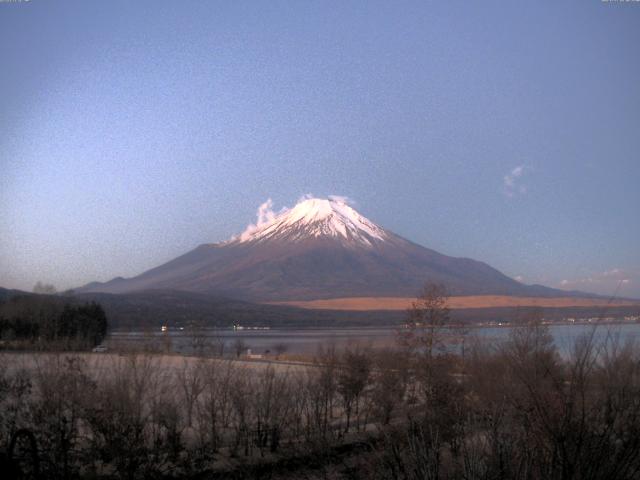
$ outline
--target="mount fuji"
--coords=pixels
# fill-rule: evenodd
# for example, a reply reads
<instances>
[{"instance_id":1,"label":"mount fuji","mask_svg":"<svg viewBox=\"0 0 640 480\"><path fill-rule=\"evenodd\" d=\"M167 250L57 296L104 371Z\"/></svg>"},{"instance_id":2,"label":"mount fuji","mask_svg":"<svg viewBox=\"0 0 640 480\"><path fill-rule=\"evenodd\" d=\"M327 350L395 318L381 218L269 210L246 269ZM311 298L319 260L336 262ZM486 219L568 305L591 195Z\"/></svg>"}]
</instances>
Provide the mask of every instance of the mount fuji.
<instances>
[{"instance_id":1,"label":"mount fuji","mask_svg":"<svg viewBox=\"0 0 640 480\"><path fill-rule=\"evenodd\" d=\"M120 277L104 283L93 282L77 290L83 292L128 293L147 290L175 290L228 296L258 302L279 302L354 297L414 297L426 281L443 283L452 295L495 295L557 297L572 295L567 292L536 285L524 285L486 264L472 259L447 256L409 241L379 226L356 211L341 197L324 198L305 198L292 208L274 213L266 203L260 208L258 221L240 234L225 242L201 245L186 254L132 278L125 279Z\"/></svg>"}]
</instances>

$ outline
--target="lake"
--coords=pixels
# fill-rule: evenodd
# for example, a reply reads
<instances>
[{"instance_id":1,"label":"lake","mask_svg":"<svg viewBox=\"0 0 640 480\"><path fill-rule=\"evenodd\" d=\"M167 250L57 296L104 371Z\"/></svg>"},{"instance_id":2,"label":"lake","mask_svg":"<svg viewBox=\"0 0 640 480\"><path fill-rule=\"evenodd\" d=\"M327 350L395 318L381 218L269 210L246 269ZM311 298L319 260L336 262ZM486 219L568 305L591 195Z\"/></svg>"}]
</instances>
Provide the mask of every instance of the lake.
<instances>
[{"instance_id":1,"label":"lake","mask_svg":"<svg viewBox=\"0 0 640 480\"><path fill-rule=\"evenodd\" d=\"M290 354L314 354L320 346L325 347L334 346L338 349L357 344L379 348L395 347L398 328L391 327L353 328L334 328L294 329L264 329L260 330L206 329L200 331L195 336L185 330L177 330L165 332L117 331L111 333L106 343L132 346L146 343L153 344L162 349L169 347L176 353L192 353L196 344L219 345L224 343L225 352L231 352L235 344L241 342L244 348L256 354L273 353L280 347ZM624 324L602 324L597 326L589 324L573 325L550 325L549 330L560 352L564 354L569 352L577 338L595 330L596 340L603 340L609 335L619 338L623 341L640 339L640 323L626 323ZM476 339L481 342L496 343L506 340L512 327L472 327L468 329L467 342ZM459 329L452 329L453 334L458 335Z\"/></svg>"}]
</instances>

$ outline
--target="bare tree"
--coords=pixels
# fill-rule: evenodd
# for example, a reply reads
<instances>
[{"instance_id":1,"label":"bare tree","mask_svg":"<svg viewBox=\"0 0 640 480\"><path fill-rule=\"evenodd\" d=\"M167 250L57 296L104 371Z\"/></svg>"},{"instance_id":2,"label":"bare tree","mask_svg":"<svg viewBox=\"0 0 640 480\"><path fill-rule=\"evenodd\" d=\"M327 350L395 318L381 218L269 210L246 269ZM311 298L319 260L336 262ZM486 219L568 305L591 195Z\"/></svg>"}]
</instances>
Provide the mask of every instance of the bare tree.
<instances>
[{"instance_id":1,"label":"bare tree","mask_svg":"<svg viewBox=\"0 0 640 480\"><path fill-rule=\"evenodd\" d=\"M399 332L398 343L412 353L421 355L430 360L436 352L443 352L445 343L445 331L450 319L450 311L448 307L448 293L443 285L431 283L427 283L420 294L407 311L407 322L404 328Z\"/></svg>"},{"instance_id":2,"label":"bare tree","mask_svg":"<svg viewBox=\"0 0 640 480\"><path fill-rule=\"evenodd\" d=\"M380 418L383 425L387 425L390 422L393 412L401 406L404 400L406 390L409 378L408 360L404 352L392 351L383 351L378 354L375 359L375 370L373 374L373 386L371 394L374 409Z\"/></svg>"},{"instance_id":3,"label":"bare tree","mask_svg":"<svg viewBox=\"0 0 640 480\"><path fill-rule=\"evenodd\" d=\"M198 403L198 412L200 440L203 447L210 448L213 452L217 452L222 442L224 431L230 427L232 414L234 410L231 398L236 376L238 372L231 361L225 362L212 362L207 364L205 368L199 370L204 384L204 389Z\"/></svg>"},{"instance_id":4,"label":"bare tree","mask_svg":"<svg viewBox=\"0 0 640 480\"><path fill-rule=\"evenodd\" d=\"M82 445L81 424L87 404L86 399L95 386L88 376L85 363L77 356L52 355L37 359L35 382L38 394L32 406L33 422L37 425L36 436L40 449L45 455L43 466L47 476L56 478L68 478L77 473L78 461Z\"/></svg>"},{"instance_id":5,"label":"bare tree","mask_svg":"<svg viewBox=\"0 0 640 480\"><path fill-rule=\"evenodd\" d=\"M253 400L252 405L254 424L254 440L263 456L265 447L269 446L272 453L279 447L281 437L289 420L292 402L289 400L292 396L291 386L287 372L277 374L271 365L266 370L262 372L258 380L254 385Z\"/></svg>"},{"instance_id":6,"label":"bare tree","mask_svg":"<svg viewBox=\"0 0 640 480\"><path fill-rule=\"evenodd\" d=\"M356 418L358 418L360 401L362 395L369 381L371 372L371 352L366 350L355 349L346 349L342 356L342 360L338 375L338 391L341 396L346 418L345 432L349 431L352 412L355 412Z\"/></svg>"},{"instance_id":7,"label":"bare tree","mask_svg":"<svg viewBox=\"0 0 640 480\"><path fill-rule=\"evenodd\" d=\"M306 400L304 407L304 412L306 424L306 438L309 443L318 441L324 444L329 441L331 432L330 425L333 418L333 410L337 387L337 378L338 360L334 344L326 348L319 348L315 360L318 367L307 371L304 387L304 396Z\"/></svg>"},{"instance_id":8,"label":"bare tree","mask_svg":"<svg viewBox=\"0 0 640 480\"><path fill-rule=\"evenodd\" d=\"M95 452L90 461L97 463L111 463L121 478L135 478L140 470L149 466L149 444L147 440L150 428L153 424L152 413L156 409L152 406L159 401L158 391L159 379L158 369L151 356L139 356L131 355L113 364L111 370L103 377L88 410L86 421L91 431L91 450Z\"/></svg>"},{"instance_id":9,"label":"bare tree","mask_svg":"<svg viewBox=\"0 0 640 480\"><path fill-rule=\"evenodd\" d=\"M251 398L253 387L251 378L245 375L238 375L233 378L231 383L230 394L231 403L233 408L233 417L234 439L231 450L233 456L237 455L239 449L242 448L246 457L250 454L252 445L250 441L251 411Z\"/></svg>"},{"instance_id":10,"label":"bare tree","mask_svg":"<svg viewBox=\"0 0 640 480\"><path fill-rule=\"evenodd\" d=\"M33 382L32 373L26 369L17 367L17 365L10 365L3 357L0 361L0 451L7 451L11 438L21 427L27 424L30 413L30 404L28 401L34 387Z\"/></svg>"},{"instance_id":11,"label":"bare tree","mask_svg":"<svg viewBox=\"0 0 640 480\"><path fill-rule=\"evenodd\" d=\"M186 411L187 419L187 426L191 428L192 424L194 407L197 403L199 397L204 389L204 385L202 372L205 366L201 361L194 366L187 358L184 358L182 366L177 372L179 388L182 394L183 404Z\"/></svg>"}]
</instances>

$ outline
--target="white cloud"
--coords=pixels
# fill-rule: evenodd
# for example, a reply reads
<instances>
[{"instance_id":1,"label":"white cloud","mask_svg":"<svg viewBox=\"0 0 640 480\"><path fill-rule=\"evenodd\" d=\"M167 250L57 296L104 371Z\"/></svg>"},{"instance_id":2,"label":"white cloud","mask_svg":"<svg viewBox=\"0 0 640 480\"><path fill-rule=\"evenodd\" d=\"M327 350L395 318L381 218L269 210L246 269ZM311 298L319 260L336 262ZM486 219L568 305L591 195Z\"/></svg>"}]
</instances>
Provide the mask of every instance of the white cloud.
<instances>
[{"instance_id":1,"label":"white cloud","mask_svg":"<svg viewBox=\"0 0 640 480\"><path fill-rule=\"evenodd\" d=\"M311 193L306 193L299 197L297 203L314 198L314 195Z\"/></svg>"},{"instance_id":2,"label":"white cloud","mask_svg":"<svg viewBox=\"0 0 640 480\"><path fill-rule=\"evenodd\" d=\"M245 230L241 233L239 237L241 240L245 240L260 227L272 221L277 216L288 210L285 206L279 211L273 211L273 202L271 198L269 198L258 207L256 215L257 216L256 223L248 225ZM232 240L236 238L237 237L233 237Z\"/></svg>"},{"instance_id":3,"label":"white cloud","mask_svg":"<svg viewBox=\"0 0 640 480\"><path fill-rule=\"evenodd\" d=\"M620 268L615 268L608 271L603 272L602 275L606 277L618 276L619 275L623 273Z\"/></svg>"},{"instance_id":4,"label":"white cloud","mask_svg":"<svg viewBox=\"0 0 640 480\"><path fill-rule=\"evenodd\" d=\"M346 196L334 195L330 195L327 197L331 200L349 205L353 205L355 202L350 198Z\"/></svg>"},{"instance_id":5,"label":"white cloud","mask_svg":"<svg viewBox=\"0 0 640 480\"><path fill-rule=\"evenodd\" d=\"M629 290L629 288L637 290L637 287L640 283L640 273L619 268L614 268L606 271L590 273L592 274L580 278L570 279L564 279L559 282L558 286L562 288L569 289L585 290L607 295L615 295L622 296L635 294L633 290Z\"/></svg>"},{"instance_id":6,"label":"white cloud","mask_svg":"<svg viewBox=\"0 0 640 480\"><path fill-rule=\"evenodd\" d=\"M523 195L527 193L527 186L522 183L523 178L529 168L523 165L521 165L514 168L503 177L503 191L507 197L513 197L517 195Z\"/></svg>"}]
</instances>

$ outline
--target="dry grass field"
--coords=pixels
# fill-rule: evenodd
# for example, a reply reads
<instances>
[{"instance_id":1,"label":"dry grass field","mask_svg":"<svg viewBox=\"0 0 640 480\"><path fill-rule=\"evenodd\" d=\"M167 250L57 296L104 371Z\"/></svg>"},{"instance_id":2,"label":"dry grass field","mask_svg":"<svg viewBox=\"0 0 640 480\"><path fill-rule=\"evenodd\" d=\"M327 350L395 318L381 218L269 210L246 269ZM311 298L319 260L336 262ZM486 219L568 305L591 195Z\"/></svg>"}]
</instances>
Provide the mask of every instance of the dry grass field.
<instances>
[{"instance_id":1,"label":"dry grass field","mask_svg":"<svg viewBox=\"0 0 640 480\"><path fill-rule=\"evenodd\" d=\"M631 300L612 300L597 298L581 298L563 297L553 298L531 297L520 297L493 295L484 295L480 296L454 296L449 298L448 303L449 308L456 309L504 307L593 307L616 306L640 306L640 302ZM342 310L353 311L386 310L406 310L415 299L404 297L351 297L349 298L341 298L305 301L271 302L274 304L287 305L310 309Z\"/></svg>"},{"instance_id":2,"label":"dry grass field","mask_svg":"<svg viewBox=\"0 0 640 480\"><path fill-rule=\"evenodd\" d=\"M176 354L134 353L126 354L113 353L41 352L0 352L0 368L5 368L9 371L21 369L31 372L41 370L55 360L73 358L81 360L86 366L92 377L99 378L104 375L127 367L134 360L144 359L154 372L160 372L164 375L176 375L186 368L194 368L198 366L203 366L211 370L218 369L233 368L244 375L262 374L268 367L280 374L305 372L314 366L291 361L259 360L233 360L180 355Z\"/></svg>"}]
</instances>

